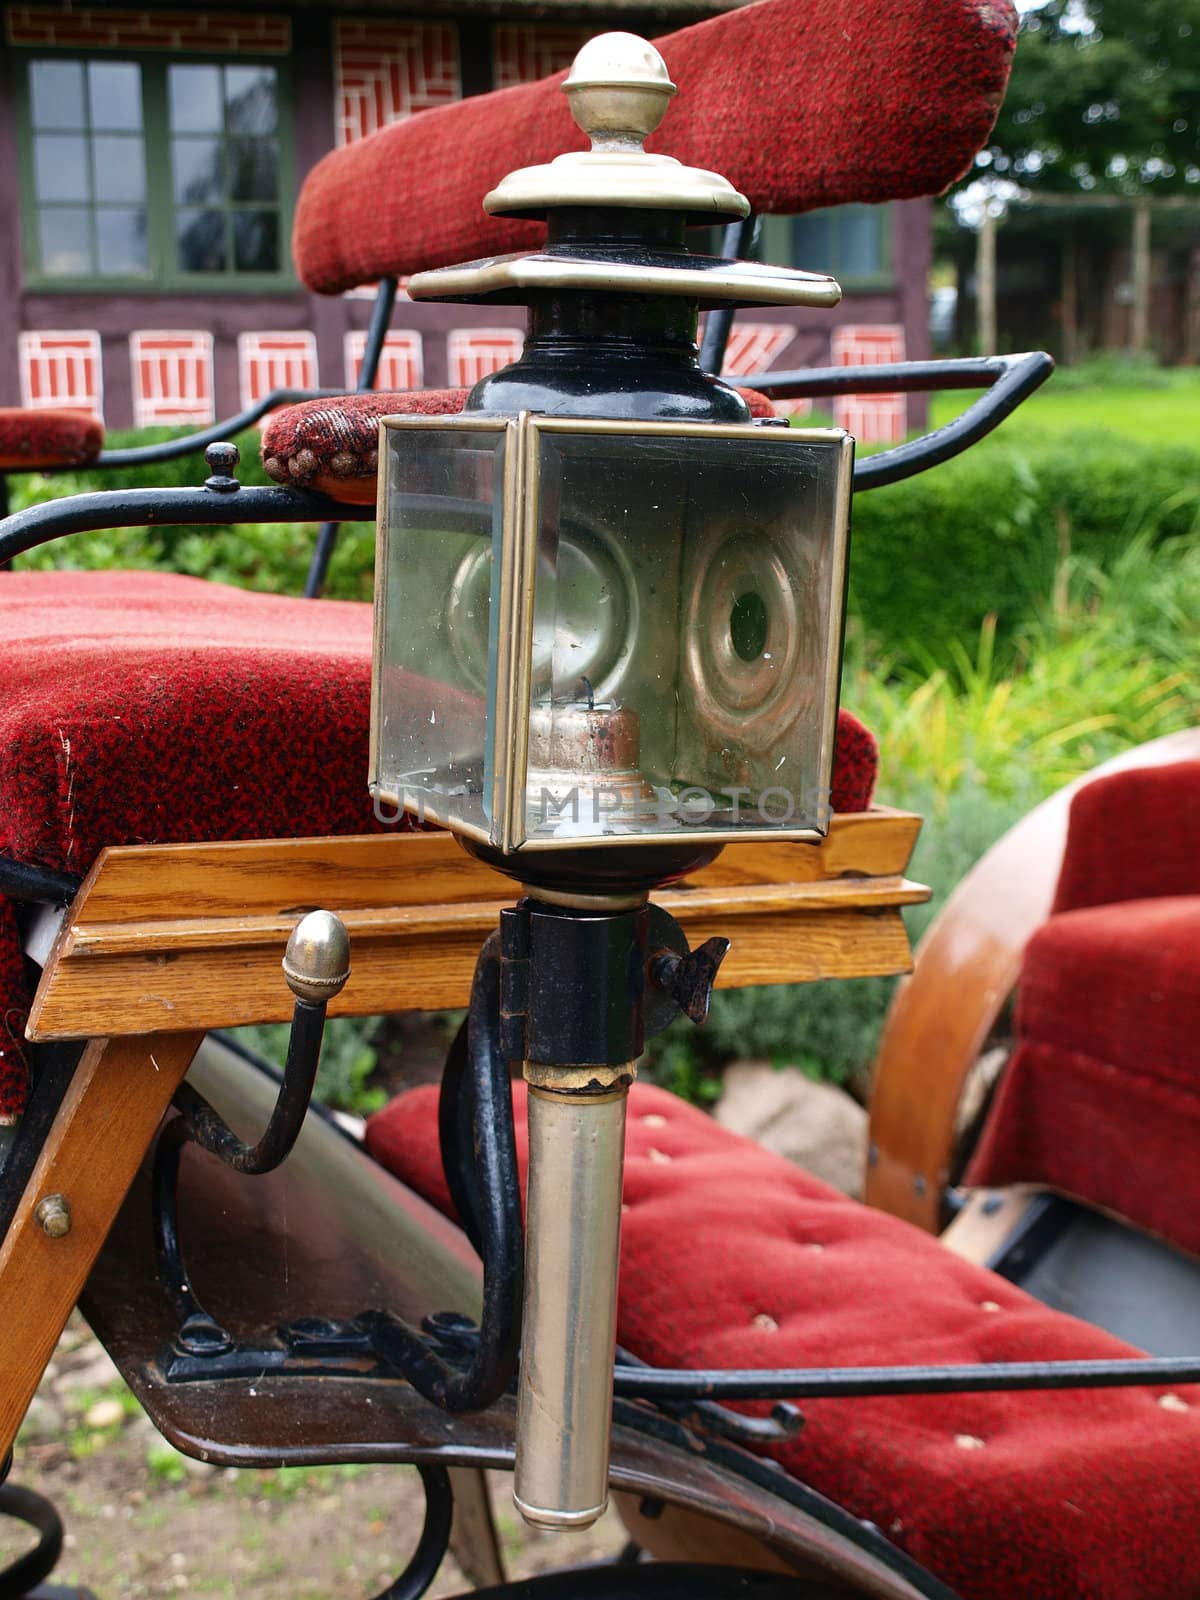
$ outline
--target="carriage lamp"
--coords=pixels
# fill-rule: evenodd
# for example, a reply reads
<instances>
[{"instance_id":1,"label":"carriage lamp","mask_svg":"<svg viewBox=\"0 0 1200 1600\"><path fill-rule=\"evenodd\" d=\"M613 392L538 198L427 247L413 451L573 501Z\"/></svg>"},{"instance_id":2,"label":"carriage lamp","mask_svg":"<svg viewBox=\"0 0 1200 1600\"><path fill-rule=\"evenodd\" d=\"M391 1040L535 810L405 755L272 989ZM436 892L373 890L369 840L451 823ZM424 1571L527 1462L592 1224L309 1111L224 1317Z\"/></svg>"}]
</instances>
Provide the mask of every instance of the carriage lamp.
<instances>
[{"instance_id":1,"label":"carriage lamp","mask_svg":"<svg viewBox=\"0 0 1200 1600\"><path fill-rule=\"evenodd\" d=\"M383 588L374 782L376 795L507 854L625 843L723 842L737 837L817 838L826 828L841 641L850 445L841 433L754 424L593 419L522 412L513 417L393 418L384 423Z\"/></svg>"},{"instance_id":2,"label":"carriage lamp","mask_svg":"<svg viewBox=\"0 0 1200 1600\"><path fill-rule=\"evenodd\" d=\"M453 829L467 848L520 881L526 897L502 917L501 1028L504 1051L529 1081L529 1183L514 1496L527 1519L551 1527L584 1526L606 1504L625 1098L645 1038L681 1010L700 1020L726 940L693 951L647 893L741 838L816 840L826 832L842 639L852 446L845 433L752 419L744 397L697 364L697 314L724 306L835 305L841 291L830 277L689 251L687 228L746 216L748 203L724 178L642 149L676 92L660 55L634 35L610 33L583 46L563 86L592 148L508 175L483 203L493 214L546 219L545 248L418 274L408 284L413 299L528 305L531 328L520 360L477 384L459 416L386 418L382 425L371 785L377 801Z\"/></svg>"}]
</instances>

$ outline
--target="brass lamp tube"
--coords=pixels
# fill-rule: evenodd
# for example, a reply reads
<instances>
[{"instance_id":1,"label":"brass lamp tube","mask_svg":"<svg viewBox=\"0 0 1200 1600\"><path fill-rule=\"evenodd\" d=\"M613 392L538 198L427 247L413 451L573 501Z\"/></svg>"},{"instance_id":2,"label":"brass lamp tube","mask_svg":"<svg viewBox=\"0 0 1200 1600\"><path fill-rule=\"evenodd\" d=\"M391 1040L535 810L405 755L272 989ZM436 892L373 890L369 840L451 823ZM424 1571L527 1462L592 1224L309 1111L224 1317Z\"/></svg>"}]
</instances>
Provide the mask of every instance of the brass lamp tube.
<instances>
[{"instance_id":1,"label":"brass lamp tube","mask_svg":"<svg viewBox=\"0 0 1200 1600\"><path fill-rule=\"evenodd\" d=\"M514 1502L526 1521L551 1529L585 1528L597 1520L606 1507L616 1329L617 1287L626 1102L634 1065L570 1069L526 1063L529 1145L524 1316L518 1397Z\"/></svg>"}]
</instances>

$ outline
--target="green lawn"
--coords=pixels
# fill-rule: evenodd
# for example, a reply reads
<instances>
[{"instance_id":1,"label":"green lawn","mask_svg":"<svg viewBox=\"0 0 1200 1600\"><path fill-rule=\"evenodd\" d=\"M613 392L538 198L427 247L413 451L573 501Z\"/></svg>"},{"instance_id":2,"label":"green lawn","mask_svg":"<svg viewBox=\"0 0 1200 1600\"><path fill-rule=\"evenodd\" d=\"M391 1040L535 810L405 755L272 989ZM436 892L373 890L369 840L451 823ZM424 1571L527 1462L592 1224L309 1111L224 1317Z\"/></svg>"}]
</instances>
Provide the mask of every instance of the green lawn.
<instances>
[{"instance_id":1,"label":"green lawn","mask_svg":"<svg viewBox=\"0 0 1200 1600\"><path fill-rule=\"evenodd\" d=\"M999 430L1000 437L1010 439L1085 431L1114 433L1147 442L1200 445L1200 368L1151 369L1145 372L1122 371L1120 363L1095 369L1056 372ZM949 421L977 396L973 391L958 391L931 397L931 422L937 426Z\"/></svg>"}]
</instances>

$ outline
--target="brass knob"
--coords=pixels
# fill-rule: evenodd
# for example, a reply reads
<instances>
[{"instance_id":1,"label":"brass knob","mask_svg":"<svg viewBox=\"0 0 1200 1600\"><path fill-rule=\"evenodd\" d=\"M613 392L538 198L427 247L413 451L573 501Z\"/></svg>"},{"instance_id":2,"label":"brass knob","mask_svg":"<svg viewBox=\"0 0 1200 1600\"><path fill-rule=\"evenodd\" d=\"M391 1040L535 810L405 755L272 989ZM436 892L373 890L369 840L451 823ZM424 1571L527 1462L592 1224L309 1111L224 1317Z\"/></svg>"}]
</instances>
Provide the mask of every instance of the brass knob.
<instances>
[{"instance_id":1,"label":"brass knob","mask_svg":"<svg viewBox=\"0 0 1200 1600\"><path fill-rule=\"evenodd\" d=\"M51 1238L62 1238L70 1232L72 1220L68 1201L62 1194L56 1193L45 1196L35 1207L35 1218L42 1230Z\"/></svg>"},{"instance_id":2,"label":"brass knob","mask_svg":"<svg viewBox=\"0 0 1200 1600\"><path fill-rule=\"evenodd\" d=\"M676 91L660 52L649 42L628 32L609 32L587 42L577 54L563 87L577 125L591 138L594 150L624 144L639 147L660 124Z\"/></svg>"},{"instance_id":3,"label":"brass knob","mask_svg":"<svg viewBox=\"0 0 1200 1600\"><path fill-rule=\"evenodd\" d=\"M306 913L290 936L282 965L286 980L296 997L319 1005L332 999L341 991L350 974L349 938L344 925L336 915L323 909Z\"/></svg>"}]
</instances>

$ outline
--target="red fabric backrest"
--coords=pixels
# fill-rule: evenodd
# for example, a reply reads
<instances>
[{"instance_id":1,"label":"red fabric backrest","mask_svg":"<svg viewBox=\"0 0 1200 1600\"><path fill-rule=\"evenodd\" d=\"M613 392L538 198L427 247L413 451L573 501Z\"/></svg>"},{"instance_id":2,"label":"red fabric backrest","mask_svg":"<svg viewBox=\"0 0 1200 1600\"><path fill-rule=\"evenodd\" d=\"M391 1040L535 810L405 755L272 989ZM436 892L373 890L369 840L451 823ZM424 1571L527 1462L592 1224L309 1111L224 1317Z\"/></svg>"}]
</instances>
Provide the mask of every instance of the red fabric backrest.
<instances>
[{"instance_id":1,"label":"red fabric backrest","mask_svg":"<svg viewBox=\"0 0 1200 1600\"><path fill-rule=\"evenodd\" d=\"M1200 894L1200 761L1186 761L1116 773L1083 786L1072 801L1064 856L1053 909L1055 913L1137 899Z\"/></svg>"},{"instance_id":2,"label":"red fabric backrest","mask_svg":"<svg viewBox=\"0 0 1200 1600\"><path fill-rule=\"evenodd\" d=\"M1012 0L767 0L657 40L679 94L649 147L726 176L760 212L790 213L849 202L878 202L939 192L965 170L990 130L1006 86L1017 24ZM570 114L559 75L421 114L323 158L303 186L292 243L298 272L310 289L333 294L376 279L532 246L543 236L542 225L486 217L482 198L507 172L587 145Z\"/></svg>"}]
</instances>

